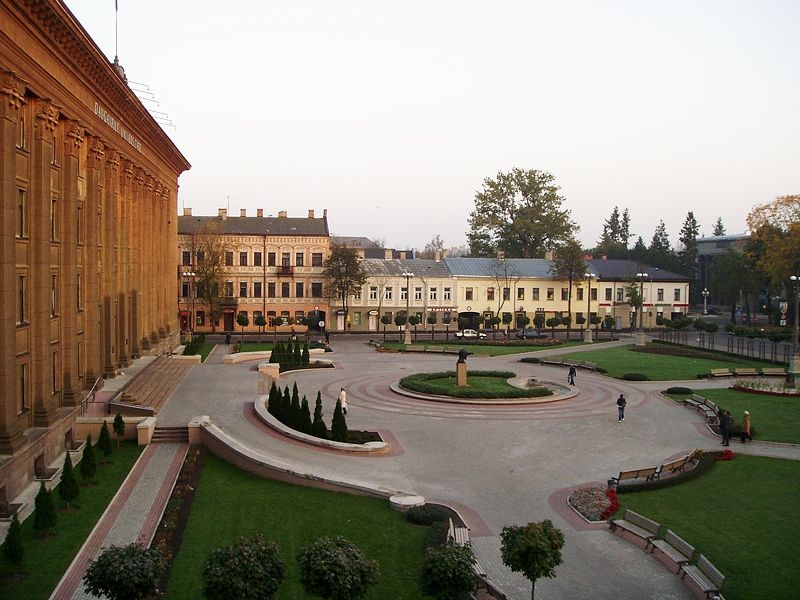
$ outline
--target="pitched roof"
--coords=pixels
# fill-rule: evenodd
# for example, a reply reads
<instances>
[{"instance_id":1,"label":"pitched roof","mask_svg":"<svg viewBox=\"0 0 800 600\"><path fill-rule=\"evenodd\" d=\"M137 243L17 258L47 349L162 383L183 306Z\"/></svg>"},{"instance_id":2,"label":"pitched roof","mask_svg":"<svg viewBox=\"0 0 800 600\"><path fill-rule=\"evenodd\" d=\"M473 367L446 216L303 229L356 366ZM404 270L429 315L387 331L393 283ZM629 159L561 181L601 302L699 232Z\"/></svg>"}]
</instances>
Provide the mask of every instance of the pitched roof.
<instances>
[{"instance_id":1,"label":"pitched roof","mask_svg":"<svg viewBox=\"0 0 800 600\"><path fill-rule=\"evenodd\" d=\"M413 273L415 277L450 277L451 273L443 261L437 261L430 259L376 259L366 258L362 263L366 272L370 276L403 276L404 273Z\"/></svg>"},{"instance_id":2,"label":"pitched roof","mask_svg":"<svg viewBox=\"0 0 800 600\"><path fill-rule=\"evenodd\" d=\"M443 260L454 276L478 277L489 277L493 278L499 275L503 278L507 274L512 277L552 279L551 266L553 261L545 259L506 259L484 258L448 257Z\"/></svg>"},{"instance_id":3,"label":"pitched roof","mask_svg":"<svg viewBox=\"0 0 800 600\"><path fill-rule=\"evenodd\" d=\"M599 280L616 281L635 280L637 273L643 272L647 273L650 280L661 281L690 282L689 277L631 260L623 259L591 259L589 262L593 270L597 275Z\"/></svg>"},{"instance_id":4,"label":"pitched roof","mask_svg":"<svg viewBox=\"0 0 800 600\"><path fill-rule=\"evenodd\" d=\"M294 235L301 236L329 236L327 218L279 217L229 217L225 219L215 216L178 216L178 234L191 234L200 232L207 223L215 223L219 234L267 235L280 236Z\"/></svg>"},{"instance_id":5,"label":"pitched roof","mask_svg":"<svg viewBox=\"0 0 800 600\"><path fill-rule=\"evenodd\" d=\"M360 236L331 236L331 241L337 244L363 249L374 248L381 248L374 241L366 237Z\"/></svg>"}]
</instances>

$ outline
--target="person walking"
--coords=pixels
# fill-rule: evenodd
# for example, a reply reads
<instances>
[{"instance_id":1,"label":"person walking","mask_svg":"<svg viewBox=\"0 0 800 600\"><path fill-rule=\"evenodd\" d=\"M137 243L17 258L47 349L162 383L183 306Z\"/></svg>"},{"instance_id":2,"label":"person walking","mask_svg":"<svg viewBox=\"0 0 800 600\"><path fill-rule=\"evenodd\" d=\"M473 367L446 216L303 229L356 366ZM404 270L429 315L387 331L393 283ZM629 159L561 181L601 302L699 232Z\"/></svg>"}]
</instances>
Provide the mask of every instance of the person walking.
<instances>
[{"instance_id":1,"label":"person walking","mask_svg":"<svg viewBox=\"0 0 800 600\"><path fill-rule=\"evenodd\" d=\"M575 378L577 373L574 365L570 367L568 373L568 381L569 385L574 386L575 384Z\"/></svg>"},{"instance_id":2,"label":"person walking","mask_svg":"<svg viewBox=\"0 0 800 600\"><path fill-rule=\"evenodd\" d=\"M338 396L338 399L341 405L342 411L344 415L347 415L347 405L346 392L344 387L342 387Z\"/></svg>"},{"instance_id":3,"label":"person walking","mask_svg":"<svg viewBox=\"0 0 800 600\"><path fill-rule=\"evenodd\" d=\"M730 434L731 416L729 411L725 410L720 412L719 419L719 426L722 437L722 445L729 446L730 438Z\"/></svg>"},{"instance_id":4,"label":"person walking","mask_svg":"<svg viewBox=\"0 0 800 600\"><path fill-rule=\"evenodd\" d=\"M751 419L749 411L745 411L742 419L741 432L740 442L744 444L747 440L752 441L751 428Z\"/></svg>"},{"instance_id":5,"label":"person walking","mask_svg":"<svg viewBox=\"0 0 800 600\"><path fill-rule=\"evenodd\" d=\"M618 407L618 422L624 421L624 413L627 402L623 394L620 394L619 398L617 399L616 403Z\"/></svg>"}]
</instances>

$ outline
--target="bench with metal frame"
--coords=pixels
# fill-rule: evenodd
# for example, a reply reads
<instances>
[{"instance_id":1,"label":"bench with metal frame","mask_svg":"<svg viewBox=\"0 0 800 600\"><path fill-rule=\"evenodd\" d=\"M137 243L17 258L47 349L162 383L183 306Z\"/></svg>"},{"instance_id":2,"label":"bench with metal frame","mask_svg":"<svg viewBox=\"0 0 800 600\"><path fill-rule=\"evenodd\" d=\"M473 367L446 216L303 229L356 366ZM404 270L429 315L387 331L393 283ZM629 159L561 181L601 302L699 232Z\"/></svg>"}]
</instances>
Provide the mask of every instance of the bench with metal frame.
<instances>
[{"instance_id":1,"label":"bench with metal frame","mask_svg":"<svg viewBox=\"0 0 800 600\"><path fill-rule=\"evenodd\" d=\"M629 509L626 509L622 519L609 519L609 526L612 532L619 528L639 537L646 541L648 546L657 536L660 528L660 524Z\"/></svg>"},{"instance_id":2,"label":"bench with metal frame","mask_svg":"<svg viewBox=\"0 0 800 600\"><path fill-rule=\"evenodd\" d=\"M651 553L658 549L671 560L676 563L677 567L676 573L680 572L681 568L685 565L689 564L695 552L695 548L677 535L671 530L668 529L663 539L655 539L650 541L651 549Z\"/></svg>"},{"instance_id":3,"label":"bench with metal frame","mask_svg":"<svg viewBox=\"0 0 800 600\"><path fill-rule=\"evenodd\" d=\"M684 564L682 568L683 572L682 579L688 576L700 589L709 598L719 594L726 578L704 555L700 555L697 560L696 565L692 565Z\"/></svg>"},{"instance_id":4,"label":"bench with metal frame","mask_svg":"<svg viewBox=\"0 0 800 600\"><path fill-rule=\"evenodd\" d=\"M645 478L646 481L650 481L654 478L658 468L656 467L649 467L625 471L620 471L616 477L612 477L611 480L617 486L621 481L625 480Z\"/></svg>"}]
</instances>

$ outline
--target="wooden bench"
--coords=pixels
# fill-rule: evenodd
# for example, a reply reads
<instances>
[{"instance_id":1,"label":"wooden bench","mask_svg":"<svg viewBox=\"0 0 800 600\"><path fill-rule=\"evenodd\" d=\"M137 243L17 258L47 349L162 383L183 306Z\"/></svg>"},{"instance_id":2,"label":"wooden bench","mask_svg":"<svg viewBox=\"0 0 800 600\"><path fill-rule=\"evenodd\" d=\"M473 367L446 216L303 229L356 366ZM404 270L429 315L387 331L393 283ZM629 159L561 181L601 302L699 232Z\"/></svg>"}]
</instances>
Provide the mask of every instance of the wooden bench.
<instances>
[{"instance_id":1,"label":"wooden bench","mask_svg":"<svg viewBox=\"0 0 800 600\"><path fill-rule=\"evenodd\" d=\"M710 377L729 377L733 375L730 370L726 368L721 368L717 369L710 369Z\"/></svg>"},{"instance_id":2,"label":"wooden bench","mask_svg":"<svg viewBox=\"0 0 800 600\"><path fill-rule=\"evenodd\" d=\"M683 472L687 463L688 463L691 456L687 454L686 456L660 465L657 471L654 475L653 479L659 479L662 474L667 473Z\"/></svg>"},{"instance_id":3,"label":"wooden bench","mask_svg":"<svg viewBox=\"0 0 800 600\"><path fill-rule=\"evenodd\" d=\"M695 548L678 536L671 530L668 529L663 539L656 539L649 541L652 547L651 553L658 549L677 565L676 573L680 572L682 566L689 564L695 552Z\"/></svg>"},{"instance_id":4,"label":"wooden bench","mask_svg":"<svg viewBox=\"0 0 800 600\"><path fill-rule=\"evenodd\" d=\"M738 376L755 377L758 375L757 369L753 368L736 368L734 373Z\"/></svg>"},{"instance_id":5,"label":"wooden bench","mask_svg":"<svg viewBox=\"0 0 800 600\"><path fill-rule=\"evenodd\" d=\"M695 566L686 564L682 567L683 572L682 579L687 576L705 593L707 598L720 592L725 580L725 576L704 556L700 555Z\"/></svg>"},{"instance_id":6,"label":"wooden bench","mask_svg":"<svg viewBox=\"0 0 800 600\"><path fill-rule=\"evenodd\" d=\"M448 542L450 542L460 546L465 546L470 545L469 532L469 528L464 526L454 526L452 518L449 518L449 524L447 538ZM473 572L480 577L487 577L485 572L476 561L473 565Z\"/></svg>"},{"instance_id":7,"label":"wooden bench","mask_svg":"<svg viewBox=\"0 0 800 600\"><path fill-rule=\"evenodd\" d=\"M586 369L594 371L598 370L597 369L597 363L585 361L582 361L579 366Z\"/></svg>"},{"instance_id":8,"label":"wooden bench","mask_svg":"<svg viewBox=\"0 0 800 600\"><path fill-rule=\"evenodd\" d=\"M683 400L684 406L690 406L696 409L700 405L704 405L706 401L705 398L696 394L692 394L691 398L687 398Z\"/></svg>"},{"instance_id":9,"label":"wooden bench","mask_svg":"<svg viewBox=\"0 0 800 600\"><path fill-rule=\"evenodd\" d=\"M612 532L619 528L629 532L645 540L648 545L656 538L660 528L660 524L629 509L626 509L622 519L613 519L609 520L609 525Z\"/></svg>"},{"instance_id":10,"label":"wooden bench","mask_svg":"<svg viewBox=\"0 0 800 600\"><path fill-rule=\"evenodd\" d=\"M786 377L786 370L782 368L761 368L761 376L777 376Z\"/></svg>"},{"instance_id":11,"label":"wooden bench","mask_svg":"<svg viewBox=\"0 0 800 600\"><path fill-rule=\"evenodd\" d=\"M710 423L718 423L718 418L719 410L718 405L714 402L706 398L704 406L698 406L698 410L704 411L706 419Z\"/></svg>"},{"instance_id":12,"label":"wooden bench","mask_svg":"<svg viewBox=\"0 0 800 600\"><path fill-rule=\"evenodd\" d=\"M626 471L622 471L615 477L611 478L612 482L617 485L624 480L644 478L647 482L654 478L657 471L657 467L649 467L640 469Z\"/></svg>"},{"instance_id":13,"label":"wooden bench","mask_svg":"<svg viewBox=\"0 0 800 600\"><path fill-rule=\"evenodd\" d=\"M542 358L542 359L539 364L550 365L561 366L565 364L563 359L559 358Z\"/></svg>"}]
</instances>

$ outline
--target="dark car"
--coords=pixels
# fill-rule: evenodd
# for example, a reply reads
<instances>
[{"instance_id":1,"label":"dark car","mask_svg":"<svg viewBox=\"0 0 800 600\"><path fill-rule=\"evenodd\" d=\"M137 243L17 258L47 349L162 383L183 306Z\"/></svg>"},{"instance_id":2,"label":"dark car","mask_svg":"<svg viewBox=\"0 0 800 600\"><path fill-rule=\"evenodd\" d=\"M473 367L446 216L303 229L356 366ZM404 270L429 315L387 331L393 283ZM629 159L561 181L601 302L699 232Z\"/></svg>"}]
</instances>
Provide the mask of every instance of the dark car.
<instances>
[{"instance_id":1,"label":"dark car","mask_svg":"<svg viewBox=\"0 0 800 600\"><path fill-rule=\"evenodd\" d=\"M709 305L708 307L707 305L707 314L712 315L717 315L721 314L719 308L716 306Z\"/></svg>"},{"instance_id":2,"label":"dark car","mask_svg":"<svg viewBox=\"0 0 800 600\"><path fill-rule=\"evenodd\" d=\"M529 328L524 330L518 330L515 332L515 336L520 339L540 339L550 337L546 332L537 330L532 328Z\"/></svg>"}]
</instances>

